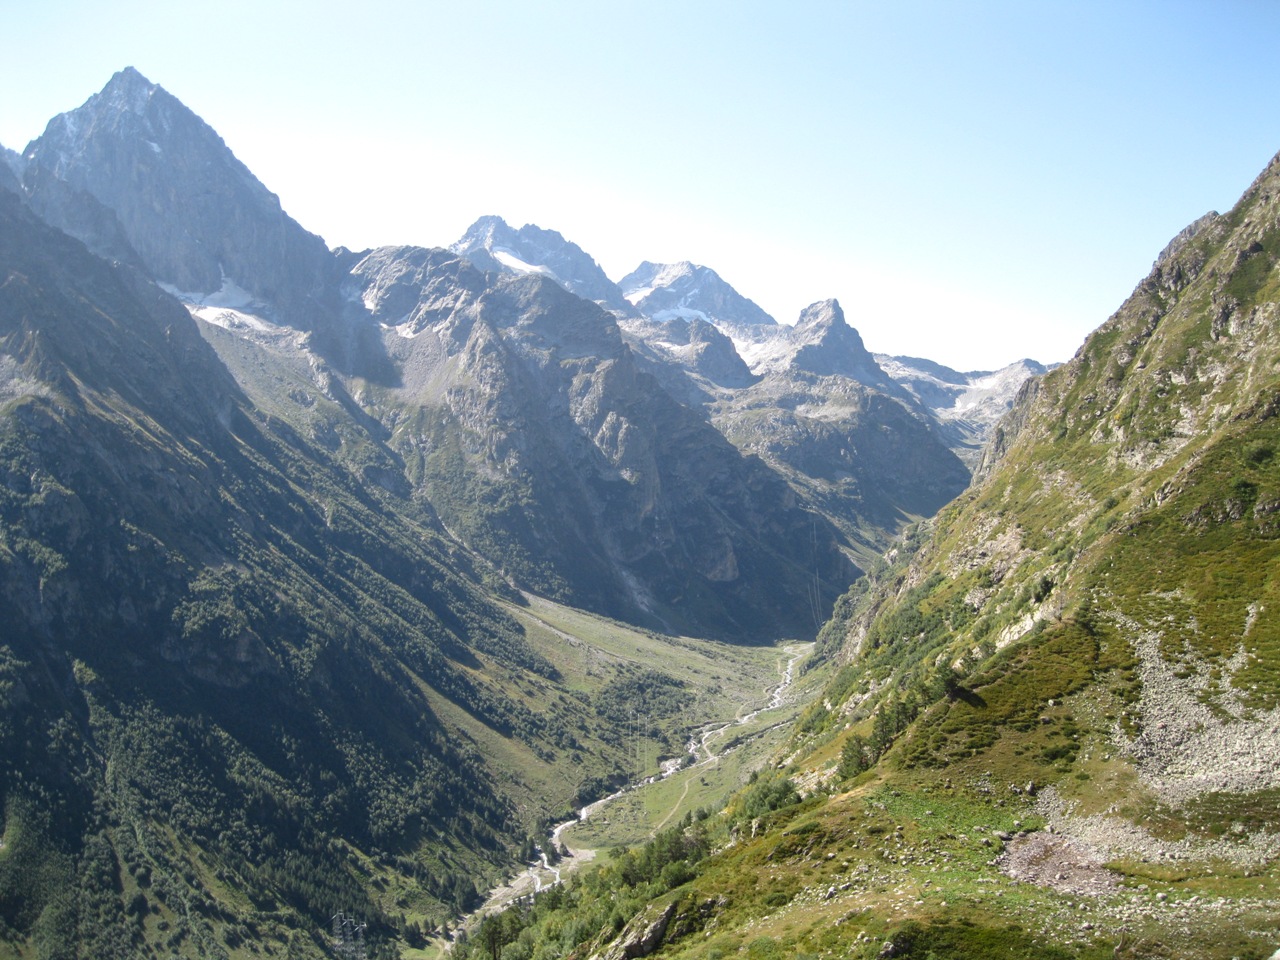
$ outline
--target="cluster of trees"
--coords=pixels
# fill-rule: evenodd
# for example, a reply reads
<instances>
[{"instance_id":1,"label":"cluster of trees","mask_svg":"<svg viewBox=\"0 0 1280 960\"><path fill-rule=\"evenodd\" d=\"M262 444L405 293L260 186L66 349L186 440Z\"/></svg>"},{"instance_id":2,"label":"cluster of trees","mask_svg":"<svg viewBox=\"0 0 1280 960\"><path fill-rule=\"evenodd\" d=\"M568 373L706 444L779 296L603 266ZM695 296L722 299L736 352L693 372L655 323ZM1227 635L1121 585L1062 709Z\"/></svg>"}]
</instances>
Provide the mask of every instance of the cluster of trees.
<instances>
[{"instance_id":1,"label":"cluster of trees","mask_svg":"<svg viewBox=\"0 0 1280 960\"><path fill-rule=\"evenodd\" d=\"M731 823L737 824L743 821L749 821L799 802L800 796L793 782L789 778L778 776L762 776L757 772L753 772L748 781L748 787L737 799L731 808Z\"/></svg>"},{"instance_id":2,"label":"cluster of trees","mask_svg":"<svg viewBox=\"0 0 1280 960\"><path fill-rule=\"evenodd\" d=\"M653 839L636 848L622 848L611 851L609 860L597 870L580 875L516 904L501 913L486 917L469 938L462 939L453 950L456 960L551 960L595 939L616 934L635 913L652 900L694 878L698 864L711 853L713 828L706 810L687 813L677 825L659 832Z\"/></svg>"},{"instance_id":3,"label":"cluster of trees","mask_svg":"<svg viewBox=\"0 0 1280 960\"><path fill-rule=\"evenodd\" d=\"M892 745L897 738L920 714L925 707L944 698L954 699L963 693L960 677L950 665L945 663L937 666L925 682L913 677L905 684L905 688L883 698L873 715L870 733L866 736L855 732L845 740L837 773L844 778L853 777L874 766Z\"/></svg>"},{"instance_id":4,"label":"cluster of trees","mask_svg":"<svg viewBox=\"0 0 1280 960\"><path fill-rule=\"evenodd\" d=\"M431 727L403 726L421 738L375 745L356 731L377 720L360 714L362 698L313 703L300 691L268 698L253 685L236 691L189 681L155 702L135 687L121 697L118 675L105 677L83 663L41 670L6 646L0 653L0 798L6 832L4 856L0 856L0 941L32 945L48 955L75 955L75 945L93 944L86 956L135 957L144 942L179 946L199 941L226 950L236 944L321 928L340 909L365 917L372 935L394 938L401 925L380 906L374 866L397 872L429 850L433 834L445 823L466 854L447 867L428 852L414 872L425 908L434 900L441 914L465 912L478 904L474 879L485 872L485 860L504 859L511 812L481 779L480 767ZM44 689L48 672L64 672L78 700Z\"/></svg>"},{"instance_id":5,"label":"cluster of trees","mask_svg":"<svg viewBox=\"0 0 1280 960\"><path fill-rule=\"evenodd\" d=\"M615 849L598 869L573 876L566 882L516 904L501 913L486 917L469 938L464 938L454 949L455 960L550 960L572 954L584 955L588 944L603 944L616 936L633 917L656 900L696 878L702 863L745 824L776 814L780 816L801 801L793 781L775 773L754 774L723 816L712 817L707 809L688 812L677 825L659 832L649 841L637 847Z\"/></svg>"},{"instance_id":6,"label":"cluster of trees","mask_svg":"<svg viewBox=\"0 0 1280 960\"><path fill-rule=\"evenodd\" d=\"M631 724L639 724L635 732L642 736L658 740L664 735L657 721L675 716L687 707L691 697L686 685L683 681L650 668L640 668L624 665L623 670L600 690L593 698L594 711L615 731L626 731Z\"/></svg>"}]
</instances>

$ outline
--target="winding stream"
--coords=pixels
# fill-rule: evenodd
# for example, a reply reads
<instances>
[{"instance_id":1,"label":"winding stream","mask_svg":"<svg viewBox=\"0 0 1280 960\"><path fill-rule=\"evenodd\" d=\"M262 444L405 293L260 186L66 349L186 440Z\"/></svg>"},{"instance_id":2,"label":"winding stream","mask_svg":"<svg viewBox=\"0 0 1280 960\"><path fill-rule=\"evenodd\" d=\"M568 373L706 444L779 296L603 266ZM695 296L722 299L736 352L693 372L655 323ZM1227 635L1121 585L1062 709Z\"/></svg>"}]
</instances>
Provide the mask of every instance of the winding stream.
<instances>
[{"instance_id":1,"label":"winding stream","mask_svg":"<svg viewBox=\"0 0 1280 960\"><path fill-rule=\"evenodd\" d=\"M539 860L513 876L508 882L491 890L484 904L473 913L465 917L459 929L471 927L487 914L503 909L512 902L560 883L564 875L594 859L595 850L569 848L562 839L565 830L598 814L612 803L627 794L684 770L718 763L723 756L742 745L744 741L735 741L718 753L712 748L715 740L752 721L762 714L782 707L795 676L795 665L808 653L808 648L793 644L783 648L789 657L778 683L764 688L764 705L726 722L714 722L697 729L686 745L686 756L663 762L660 774L643 778L581 808L576 816L555 825L549 833L549 842L539 849ZM552 863L546 852L550 850L568 850L556 863ZM655 831L664 825L679 805L679 801Z\"/></svg>"}]
</instances>

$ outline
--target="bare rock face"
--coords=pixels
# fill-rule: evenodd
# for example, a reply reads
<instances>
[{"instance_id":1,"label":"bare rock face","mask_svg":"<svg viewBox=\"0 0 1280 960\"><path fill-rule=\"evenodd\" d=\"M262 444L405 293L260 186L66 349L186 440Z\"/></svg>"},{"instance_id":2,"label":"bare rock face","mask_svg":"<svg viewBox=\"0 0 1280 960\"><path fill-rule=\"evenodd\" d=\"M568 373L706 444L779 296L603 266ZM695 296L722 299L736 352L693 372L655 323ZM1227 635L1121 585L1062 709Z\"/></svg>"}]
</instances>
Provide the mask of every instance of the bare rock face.
<instances>
[{"instance_id":1,"label":"bare rock face","mask_svg":"<svg viewBox=\"0 0 1280 960\"><path fill-rule=\"evenodd\" d=\"M776 321L755 303L739 293L710 268L685 261L672 264L659 264L646 261L620 281L618 285L626 299L645 316L659 321L682 320L699 320L719 326L740 327L762 326L777 327Z\"/></svg>"},{"instance_id":2,"label":"bare rock face","mask_svg":"<svg viewBox=\"0 0 1280 960\"><path fill-rule=\"evenodd\" d=\"M886 375L866 349L858 332L846 322L845 316L838 302L833 299L813 303L803 311L791 334L793 350L786 364L791 369L821 375L840 375L880 390L890 395L900 395L902 391L895 381Z\"/></svg>"},{"instance_id":3,"label":"bare rock face","mask_svg":"<svg viewBox=\"0 0 1280 960\"><path fill-rule=\"evenodd\" d=\"M450 247L452 251L471 260L482 269L518 275L538 274L554 281L570 292L616 313L627 315L635 313L617 286L605 274L596 262L577 245L567 240L558 232L527 224L516 230L498 216L485 216L476 221L461 239Z\"/></svg>"},{"instance_id":4,"label":"bare rock face","mask_svg":"<svg viewBox=\"0 0 1280 960\"><path fill-rule=\"evenodd\" d=\"M787 476L792 484L830 507L836 524L846 523L851 539L860 523L892 530L898 515L930 515L966 488L970 474L927 419L901 401L845 376L788 371L767 376L757 383L720 400L712 408L713 422L744 452L758 456Z\"/></svg>"},{"instance_id":5,"label":"bare rock face","mask_svg":"<svg viewBox=\"0 0 1280 960\"><path fill-rule=\"evenodd\" d=\"M24 196L28 205L42 220L84 243L92 251L105 259L124 262L142 267L142 261L132 246L115 213L96 199L93 195L58 178L49 168L33 165L27 168L23 181L14 191Z\"/></svg>"},{"instance_id":6,"label":"bare rock face","mask_svg":"<svg viewBox=\"0 0 1280 960\"><path fill-rule=\"evenodd\" d=\"M855 575L830 524L799 506L782 477L755 458L745 457L696 411L674 399L638 360L609 311L567 292L546 276L483 273L455 253L404 248L374 251L353 267L345 289L353 325L373 320L382 328L399 384L373 411L388 425L417 488L457 535L524 585L615 616L742 640L814 630L813 613L788 602L817 572L827 589Z\"/></svg>"},{"instance_id":7,"label":"bare rock face","mask_svg":"<svg viewBox=\"0 0 1280 960\"><path fill-rule=\"evenodd\" d=\"M655 372L677 396L688 396L693 404L702 404L720 388L736 389L749 386L757 380L736 350L732 342L719 328L697 317L688 320L678 319L665 321L621 319L620 323L629 341L655 360ZM694 387L681 381L689 379L691 374ZM702 390L697 389L697 384L706 384Z\"/></svg>"},{"instance_id":8,"label":"bare rock face","mask_svg":"<svg viewBox=\"0 0 1280 960\"><path fill-rule=\"evenodd\" d=\"M660 946L676 907L675 903L670 903L662 908L650 907L633 917L616 939L603 950L593 955L591 960L632 960L650 955Z\"/></svg>"},{"instance_id":9,"label":"bare rock face","mask_svg":"<svg viewBox=\"0 0 1280 960\"><path fill-rule=\"evenodd\" d=\"M687 403L703 407L714 425L743 453L759 457L785 477L802 503L827 517L842 532L849 547L862 555L878 552L884 543L867 542L866 531L882 531L886 543L906 516L930 515L967 487L970 474L925 404L888 374L871 355L835 300L819 301L805 309L794 328L778 324L705 268L690 264L645 264L620 284L648 320L621 320L625 334L649 357L667 389Z\"/></svg>"},{"instance_id":10,"label":"bare rock face","mask_svg":"<svg viewBox=\"0 0 1280 960\"><path fill-rule=\"evenodd\" d=\"M129 242L155 277L183 291L206 293L219 291L228 280L276 308L289 319L302 324L322 292L330 257L322 239L304 230L282 210L278 199L234 156L216 132L169 93L128 67L78 109L55 117L24 153L25 180L39 177L42 171L89 195L114 212Z\"/></svg>"}]
</instances>

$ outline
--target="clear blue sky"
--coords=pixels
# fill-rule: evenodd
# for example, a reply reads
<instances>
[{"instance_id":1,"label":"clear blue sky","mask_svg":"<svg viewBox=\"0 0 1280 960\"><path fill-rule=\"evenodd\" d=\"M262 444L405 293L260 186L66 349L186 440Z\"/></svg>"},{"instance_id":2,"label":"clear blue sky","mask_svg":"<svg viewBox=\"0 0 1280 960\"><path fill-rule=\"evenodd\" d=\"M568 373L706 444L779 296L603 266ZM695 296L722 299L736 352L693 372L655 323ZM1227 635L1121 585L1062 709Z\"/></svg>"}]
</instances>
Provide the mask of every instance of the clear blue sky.
<instances>
[{"instance_id":1,"label":"clear blue sky","mask_svg":"<svg viewBox=\"0 0 1280 960\"><path fill-rule=\"evenodd\" d=\"M54 114L79 105L121 67L132 64L207 120L303 225L335 245L449 244L483 213L558 230L592 254L615 280L644 260L703 262L785 323L813 300L837 297L871 350L926 356L964 369L998 366L1020 357L1064 361L1134 288L1166 241L1202 212L1229 208L1280 146L1280 3L1261 0L1024 2L617 2L391 2L44 2L7 10L0 48L0 143L20 151Z\"/></svg>"}]
</instances>

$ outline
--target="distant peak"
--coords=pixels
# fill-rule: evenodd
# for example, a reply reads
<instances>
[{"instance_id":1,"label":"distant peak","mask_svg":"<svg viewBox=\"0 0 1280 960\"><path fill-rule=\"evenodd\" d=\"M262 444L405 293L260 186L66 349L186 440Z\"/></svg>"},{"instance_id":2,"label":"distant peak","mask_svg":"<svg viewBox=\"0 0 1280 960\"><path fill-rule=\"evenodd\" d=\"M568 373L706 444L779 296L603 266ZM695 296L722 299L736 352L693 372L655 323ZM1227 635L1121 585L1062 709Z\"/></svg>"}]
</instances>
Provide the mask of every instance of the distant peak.
<instances>
[{"instance_id":1,"label":"distant peak","mask_svg":"<svg viewBox=\"0 0 1280 960\"><path fill-rule=\"evenodd\" d=\"M129 66L114 74L100 93L103 98L135 113L142 113L151 97L160 87L150 81L134 67Z\"/></svg>"},{"instance_id":2,"label":"distant peak","mask_svg":"<svg viewBox=\"0 0 1280 960\"><path fill-rule=\"evenodd\" d=\"M152 86L151 82L139 71L131 65L124 68L113 75L112 82L116 81L142 84L148 86Z\"/></svg>"},{"instance_id":3,"label":"distant peak","mask_svg":"<svg viewBox=\"0 0 1280 960\"><path fill-rule=\"evenodd\" d=\"M845 318L842 308L835 298L816 302L803 309L796 327L807 327L845 322Z\"/></svg>"},{"instance_id":4,"label":"distant peak","mask_svg":"<svg viewBox=\"0 0 1280 960\"><path fill-rule=\"evenodd\" d=\"M655 264L654 276L662 282L671 282L678 278L689 277L704 269L688 260L665 264Z\"/></svg>"},{"instance_id":5,"label":"distant peak","mask_svg":"<svg viewBox=\"0 0 1280 960\"><path fill-rule=\"evenodd\" d=\"M687 261L680 261L672 263L658 263L645 260L620 282L620 286L627 292L660 286L671 286L683 279L692 278L699 272L707 269Z\"/></svg>"},{"instance_id":6,"label":"distant peak","mask_svg":"<svg viewBox=\"0 0 1280 960\"><path fill-rule=\"evenodd\" d=\"M480 232L494 229L499 227L504 228L509 227L505 219L498 215L485 215L478 218L472 225L467 232Z\"/></svg>"},{"instance_id":7,"label":"distant peak","mask_svg":"<svg viewBox=\"0 0 1280 960\"><path fill-rule=\"evenodd\" d=\"M453 245L452 249L457 250L478 243L486 246L493 242L512 243L521 240L537 243L553 242L559 244L569 244L560 233L542 228L534 224L525 224L517 230L499 215L486 215L477 219L468 229L459 243Z\"/></svg>"}]
</instances>

